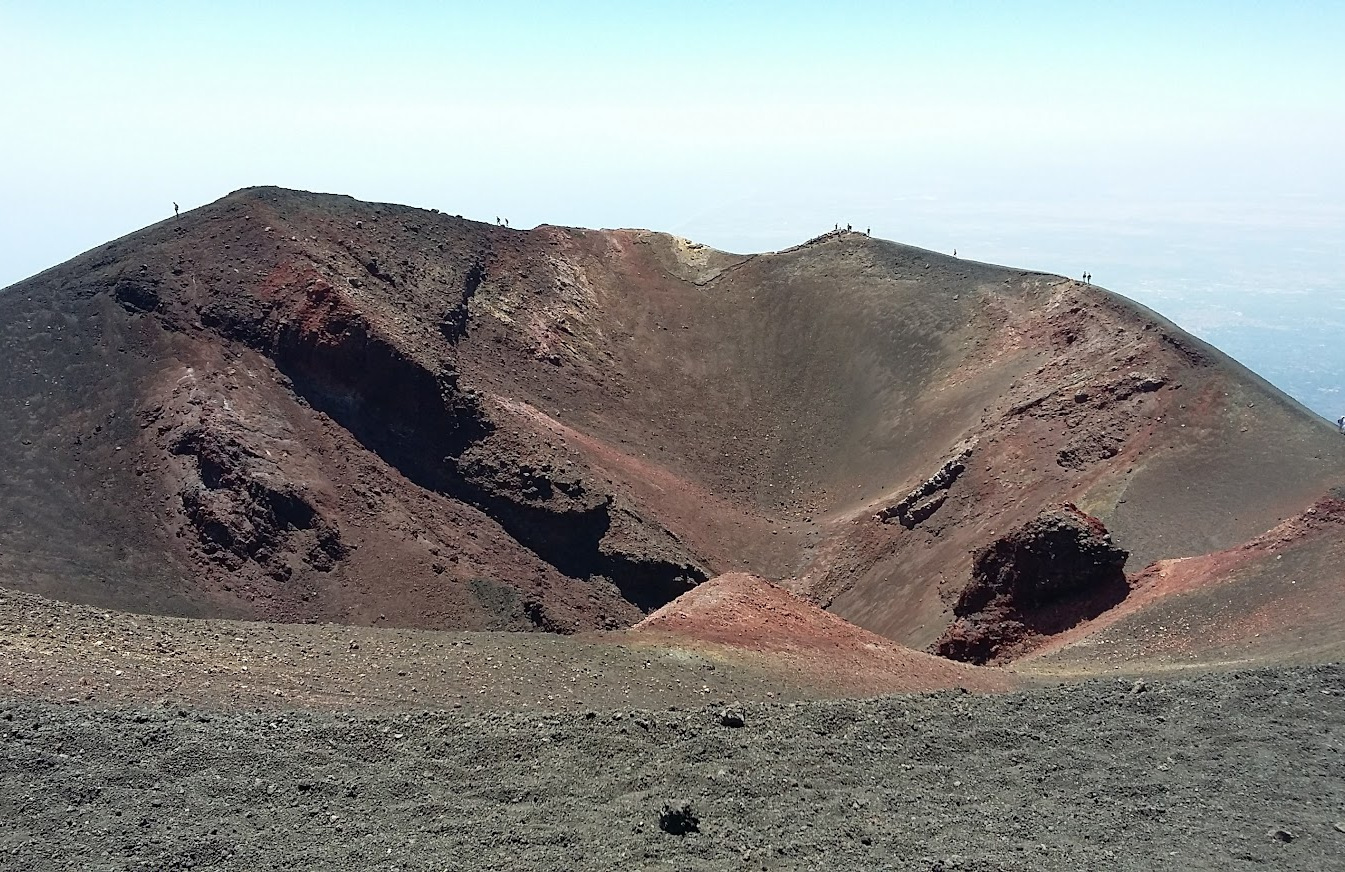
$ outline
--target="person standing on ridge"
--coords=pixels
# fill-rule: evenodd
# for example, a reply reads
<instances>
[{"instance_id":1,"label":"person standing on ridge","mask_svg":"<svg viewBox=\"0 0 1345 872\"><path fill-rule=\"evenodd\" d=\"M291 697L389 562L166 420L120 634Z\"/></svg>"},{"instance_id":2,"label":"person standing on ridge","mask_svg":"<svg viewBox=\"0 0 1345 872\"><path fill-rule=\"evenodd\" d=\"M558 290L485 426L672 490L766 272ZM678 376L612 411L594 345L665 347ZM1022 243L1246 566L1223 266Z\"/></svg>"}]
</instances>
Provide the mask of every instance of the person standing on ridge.
<instances>
[{"instance_id":1,"label":"person standing on ridge","mask_svg":"<svg viewBox=\"0 0 1345 872\"><path fill-rule=\"evenodd\" d=\"M1343 434L1345 434L1345 414L1336 420L1339 431Z\"/></svg>"},{"instance_id":2,"label":"person standing on ridge","mask_svg":"<svg viewBox=\"0 0 1345 872\"><path fill-rule=\"evenodd\" d=\"M175 202L173 202L174 210L175 214L175 218L180 218L179 205Z\"/></svg>"}]
</instances>

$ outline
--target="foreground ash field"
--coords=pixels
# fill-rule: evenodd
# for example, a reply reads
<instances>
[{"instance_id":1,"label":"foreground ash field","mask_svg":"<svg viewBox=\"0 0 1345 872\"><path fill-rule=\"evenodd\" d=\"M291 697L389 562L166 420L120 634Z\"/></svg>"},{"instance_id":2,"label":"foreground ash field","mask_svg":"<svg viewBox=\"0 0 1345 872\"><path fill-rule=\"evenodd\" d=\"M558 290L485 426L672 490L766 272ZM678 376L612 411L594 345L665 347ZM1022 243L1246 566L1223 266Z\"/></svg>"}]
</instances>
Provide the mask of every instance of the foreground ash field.
<instances>
[{"instance_id":1,"label":"foreground ash field","mask_svg":"<svg viewBox=\"0 0 1345 872\"><path fill-rule=\"evenodd\" d=\"M1345 682L1345 438L1229 358L1131 301L1058 276L974 263L853 233L829 233L782 253L736 256L648 230L510 229L406 207L262 187L248 190L110 243L0 293L0 341L9 371L0 391L0 734L5 736L0 868L814 868L1326 868L1345 848Z\"/></svg>"}]
</instances>

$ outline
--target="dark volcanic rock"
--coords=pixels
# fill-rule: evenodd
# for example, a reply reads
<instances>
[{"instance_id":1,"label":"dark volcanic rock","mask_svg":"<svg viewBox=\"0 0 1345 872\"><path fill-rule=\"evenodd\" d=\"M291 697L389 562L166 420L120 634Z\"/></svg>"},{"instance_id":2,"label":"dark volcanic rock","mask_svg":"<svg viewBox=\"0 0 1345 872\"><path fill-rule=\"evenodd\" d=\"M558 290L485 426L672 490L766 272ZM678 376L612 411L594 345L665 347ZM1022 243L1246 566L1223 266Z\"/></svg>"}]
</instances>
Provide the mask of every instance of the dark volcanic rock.
<instances>
[{"instance_id":1,"label":"dark volcanic rock","mask_svg":"<svg viewBox=\"0 0 1345 872\"><path fill-rule=\"evenodd\" d=\"M665 804L659 816L659 828L672 835L684 835L694 832L699 832L699 820L688 801L680 801L675 803Z\"/></svg>"},{"instance_id":2,"label":"dark volcanic rock","mask_svg":"<svg viewBox=\"0 0 1345 872\"><path fill-rule=\"evenodd\" d=\"M960 448L956 455L944 462L937 472L895 504L879 512L876 518L887 524L895 517L904 528L912 529L932 516L945 502L950 488L966 470L966 466L975 446L968 445Z\"/></svg>"},{"instance_id":3,"label":"dark volcanic rock","mask_svg":"<svg viewBox=\"0 0 1345 872\"><path fill-rule=\"evenodd\" d=\"M934 652L951 659L980 664L1008 660L1032 647L1040 637L1058 633L1119 603L1130 592L1123 569L1129 553L1115 545L1102 522L1069 503L1042 512L1038 517L979 551L974 557L972 582L964 589L953 611L957 618L933 647Z\"/></svg>"}]
</instances>

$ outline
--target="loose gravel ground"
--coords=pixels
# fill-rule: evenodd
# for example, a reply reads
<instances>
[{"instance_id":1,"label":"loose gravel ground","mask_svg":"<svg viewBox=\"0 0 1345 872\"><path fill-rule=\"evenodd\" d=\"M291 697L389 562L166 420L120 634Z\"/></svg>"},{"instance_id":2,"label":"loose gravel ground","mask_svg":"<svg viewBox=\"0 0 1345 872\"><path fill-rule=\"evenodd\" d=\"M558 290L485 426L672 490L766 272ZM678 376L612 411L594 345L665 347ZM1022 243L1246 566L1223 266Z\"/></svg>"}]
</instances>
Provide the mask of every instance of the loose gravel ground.
<instances>
[{"instance_id":1,"label":"loose gravel ground","mask_svg":"<svg viewBox=\"0 0 1345 872\"><path fill-rule=\"evenodd\" d=\"M547 869L864 869L961 870L1345 869L1345 667L1335 665L1168 678L1143 682L1105 680L990 696L945 692L864 700L735 703L720 699L686 708L537 712L470 710L344 711L223 710L193 703L106 705L19 697L0 703L0 869L375 869L402 870ZM676 836L659 827L666 806L669 822L697 828Z\"/></svg>"}]
</instances>

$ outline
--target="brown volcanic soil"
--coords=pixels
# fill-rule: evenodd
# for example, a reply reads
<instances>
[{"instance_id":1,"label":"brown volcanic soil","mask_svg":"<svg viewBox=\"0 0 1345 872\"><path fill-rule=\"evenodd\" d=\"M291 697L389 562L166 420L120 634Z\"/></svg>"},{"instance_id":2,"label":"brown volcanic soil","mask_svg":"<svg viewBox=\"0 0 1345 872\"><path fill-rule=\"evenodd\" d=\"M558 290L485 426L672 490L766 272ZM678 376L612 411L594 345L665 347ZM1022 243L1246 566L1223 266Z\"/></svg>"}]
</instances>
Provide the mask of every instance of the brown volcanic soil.
<instances>
[{"instance_id":1,"label":"brown volcanic soil","mask_svg":"<svg viewBox=\"0 0 1345 872\"><path fill-rule=\"evenodd\" d=\"M0 696L31 697L84 705L146 705L169 699L192 707L290 709L382 709L451 708L549 711L702 705L715 702L828 697L854 691L780 669L771 663L614 634L574 637L527 633L440 632L328 625L272 624L135 615L58 602L30 594L0 589Z\"/></svg>"},{"instance_id":2,"label":"brown volcanic soil","mask_svg":"<svg viewBox=\"0 0 1345 872\"><path fill-rule=\"evenodd\" d=\"M1332 428L1232 361L1132 302L1060 277L969 262L852 233L831 233L785 252L739 257L648 231L510 230L417 209L269 188L249 189L101 247L0 293L0 340L13 374L1 384L0 578L13 587L85 603L162 614L432 628L586 630L626 627L710 576L743 570L775 581L861 627L918 650L940 638L971 575L971 554L1054 505L1069 501L1105 523L1136 573L1150 563L1237 548L1345 483L1345 443ZM1334 628L1345 608L1325 601L1312 620ZM1293 580L1267 564L1262 589L1280 590Z\"/></svg>"}]
</instances>

